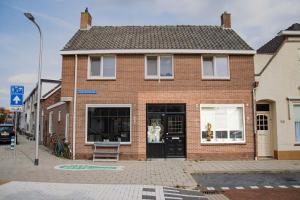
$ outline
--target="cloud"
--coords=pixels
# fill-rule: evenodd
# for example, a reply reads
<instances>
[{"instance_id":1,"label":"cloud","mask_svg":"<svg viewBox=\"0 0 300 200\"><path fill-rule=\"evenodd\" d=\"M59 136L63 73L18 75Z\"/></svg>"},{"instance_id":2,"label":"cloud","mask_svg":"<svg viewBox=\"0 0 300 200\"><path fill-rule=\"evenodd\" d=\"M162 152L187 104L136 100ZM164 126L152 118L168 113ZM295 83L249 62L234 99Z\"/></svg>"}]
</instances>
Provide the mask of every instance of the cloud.
<instances>
[{"instance_id":1,"label":"cloud","mask_svg":"<svg viewBox=\"0 0 300 200\"><path fill-rule=\"evenodd\" d=\"M37 82L37 74L31 73L22 73L24 74L20 74L14 75L8 78L8 82L11 83L17 83L28 84Z\"/></svg>"},{"instance_id":2,"label":"cloud","mask_svg":"<svg viewBox=\"0 0 300 200\"><path fill-rule=\"evenodd\" d=\"M10 91L9 92L9 88L5 89L4 88L0 88L0 96L1 96L5 95L4 96L8 95Z\"/></svg>"}]
</instances>

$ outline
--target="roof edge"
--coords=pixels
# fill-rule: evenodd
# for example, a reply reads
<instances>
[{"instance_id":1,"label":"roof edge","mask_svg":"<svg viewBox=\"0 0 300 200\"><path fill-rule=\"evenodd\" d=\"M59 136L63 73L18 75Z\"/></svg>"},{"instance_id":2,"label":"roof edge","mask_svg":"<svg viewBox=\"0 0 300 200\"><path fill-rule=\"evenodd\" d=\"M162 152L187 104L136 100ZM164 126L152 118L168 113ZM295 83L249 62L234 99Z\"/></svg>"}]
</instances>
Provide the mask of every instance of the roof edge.
<instances>
[{"instance_id":1,"label":"roof edge","mask_svg":"<svg viewBox=\"0 0 300 200\"><path fill-rule=\"evenodd\" d=\"M168 53L187 54L205 54L203 53L212 54L241 54L252 55L256 54L256 50L215 50L195 49L103 49L101 50L61 50L60 53L62 55L73 55L82 54L86 55L91 54L132 54L163 53Z\"/></svg>"},{"instance_id":2,"label":"roof edge","mask_svg":"<svg viewBox=\"0 0 300 200\"><path fill-rule=\"evenodd\" d=\"M300 31L285 30L283 31L281 31L277 34L280 35L300 35Z\"/></svg>"}]
</instances>

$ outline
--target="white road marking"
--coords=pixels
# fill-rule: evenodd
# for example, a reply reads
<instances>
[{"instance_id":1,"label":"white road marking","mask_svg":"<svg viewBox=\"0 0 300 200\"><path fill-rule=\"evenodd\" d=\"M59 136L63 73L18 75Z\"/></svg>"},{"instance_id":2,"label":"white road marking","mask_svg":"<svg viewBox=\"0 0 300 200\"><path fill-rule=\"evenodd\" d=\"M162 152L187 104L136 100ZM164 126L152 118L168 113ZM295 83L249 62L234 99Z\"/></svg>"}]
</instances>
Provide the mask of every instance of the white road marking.
<instances>
[{"instance_id":1,"label":"white road marking","mask_svg":"<svg viewBox=\"0 0 300 200\"><path fill-rule=\"evenodd\" d=\"M229 190L231 188L227 187L221 187L222 190Z\"/></svg>"},{"instance_id":2,"label":"white road marking","mask_svg":"<svg viewBox=\"0 0 300 200\"><path fill-rule=\"evenodd\" d=\"M288 188L288 187L284 185L280 185L277 187L282 188Z\"/></svg>"},{"instance_id":3,"label":"white road marking","mask_svg":"<svg viewBox=\"0 0 300 200\"><path fill-rule=\"evenodd\" d=\"M207 187L207 190L211 190L209 191L214 190L216 189L213 187Z\"/></svg>"},{"instance_id":4,"label":"white road marking","mask_svg":"<svg viewBox=\"0 0 300 200\"><path fill-rule=\"evenodd\" d=\"M182 200L184 198L176 197L165 197L165 199L171 199L178 200Z\"/></svg>"},{"instance_id":5,"label":"white road marking","mask_svg":"<svg viewBox=\"0 0 300 200\"><path fill-rule=\"evenodd\" d=\"M179 192L181 191L176 190L164 189L164 191L169 192L181 193Z\"/></svg>"},{"instance_id":6,"label":"white road marking","mask_svg":"<svg viewBox=\"0 0 300 200\"><path fill-rule=\"evenodd\" d=\"M292 187L296 188L300 188L300 185L292 185Z\"/></svg>"},{"instance_id":7,"label":"white road marking","mask_svg":"<svg viewBox=\"0 0 300 200\"><path fill-rule=\"evenodd\" d=\"M264 187L269 189L274 188L273 186L264 186Z\"/></svg>"},{"instance_id":8,"label":"white road marking","mask_svg":"<svg viewBox=\"0 0 300 200\"><path fill-rule=\"evenodd\" d=\"M192 195L182 194L168 193L163 193L166 195L164 196L169 195L179 196L186 197L193 197L200 198L204 198L204 196Z\"/></svg>"},{"instance_id":9,"label":"white road marking","mask_svg":"<svg viewBox=\"0 0 300 200\"><path fill-rule=\"evenodd\" d=\"M250 186L251 189L258 189L260 187L256 186Z\"/></svg>"},{"instance_id":10,"label":"white road marking","mask_svg":"<svg viewBox=\"0 0 300 200\"><path fill-rule=\"evenodd\" d=\"M246 189L244 187L240 186L238 187L234 187L237 189Z\"/></svg>"}]
</instances>

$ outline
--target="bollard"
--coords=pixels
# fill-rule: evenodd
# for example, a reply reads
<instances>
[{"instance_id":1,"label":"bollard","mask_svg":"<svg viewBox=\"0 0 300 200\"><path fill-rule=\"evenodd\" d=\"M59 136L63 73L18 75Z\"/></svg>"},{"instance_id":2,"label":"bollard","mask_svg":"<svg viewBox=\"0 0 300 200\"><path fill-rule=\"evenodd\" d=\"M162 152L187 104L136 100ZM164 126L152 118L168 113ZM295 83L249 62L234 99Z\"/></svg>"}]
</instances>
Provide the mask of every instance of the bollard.
<instances>
[{"instance_id":1,"label":"bollard","mask_svg":"<svg viewBox=\"0 0 300 200\"><path fill-rule=\"evenodd\" d=\"M15 149L15 136L11 136L11 143L10 147L11 145L10 149L13 150Z\"/></svg>"}]
</instances>

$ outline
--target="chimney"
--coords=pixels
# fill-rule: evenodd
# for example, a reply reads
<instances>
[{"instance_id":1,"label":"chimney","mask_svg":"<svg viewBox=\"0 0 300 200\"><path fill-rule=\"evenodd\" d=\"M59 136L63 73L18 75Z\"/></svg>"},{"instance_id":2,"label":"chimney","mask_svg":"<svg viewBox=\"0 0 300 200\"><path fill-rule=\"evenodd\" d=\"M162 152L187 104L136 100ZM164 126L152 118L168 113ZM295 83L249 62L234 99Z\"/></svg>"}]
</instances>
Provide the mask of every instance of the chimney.
<instances>
[{"instance_id":1,"label":"chimney","mask_svg":"<svg viewBox=\"0 0 300 200\"><path fill-rule=\"evenodd\" d=\"M226 10L221 16L221 26L223 26L225 28L231 28L231 14L226 12Z\"/></svg>"},{"instance_id":2,"label":"chimney","mask_svg":"<svg viewBox=\"0 0 300 200\"><path fill-rule=\"evenodd\" d=\"M91 26L92 18L89 12L88 13L88 8L86 8L84 12L81 12L80 28L82 30L88 30Z\"/></svg>"}]
</instances>

